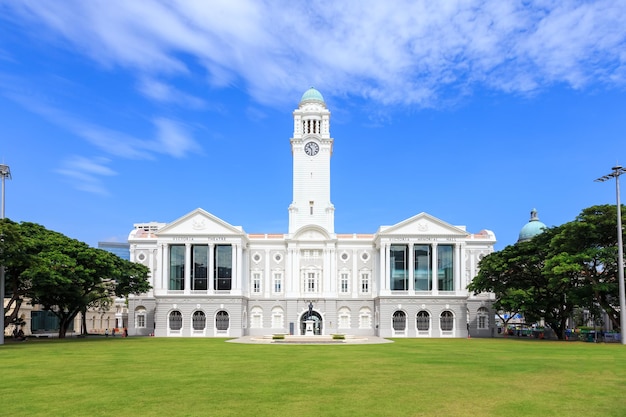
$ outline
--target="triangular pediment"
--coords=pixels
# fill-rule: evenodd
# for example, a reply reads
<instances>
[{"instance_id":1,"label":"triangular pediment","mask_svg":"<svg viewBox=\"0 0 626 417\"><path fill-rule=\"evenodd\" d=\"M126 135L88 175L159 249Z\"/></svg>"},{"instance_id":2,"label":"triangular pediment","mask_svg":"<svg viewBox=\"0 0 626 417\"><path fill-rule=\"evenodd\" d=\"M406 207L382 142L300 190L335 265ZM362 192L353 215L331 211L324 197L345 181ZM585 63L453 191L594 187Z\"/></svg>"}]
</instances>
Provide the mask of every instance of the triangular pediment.
<instances>
[{"instance_id":1,"label":"triangular pediment","mask_svg":"<svg viewBox=\"0 0 626 417\"><path fill-rule=\"evenodd\" d=\"M392 226L384 226L379 229L378 235L383 236L399 235L406 236L447 236L464 237L469 234L461 227L454 226L426 213L423 212Z\"/></svg>"},{"instance_id":2,"label":"triangular pediment","mask_svg":"<svg viewBox=\"0 0 626 417\"><path fill-rule=\"evenodd\" d=\"M236 235L240 236L245 235L241 227L233 226L226 222L202 209L199 208L168 224L157 232L158 237L173 236L193 236L218 235L222 236L229 235Z\"/></svg>"}]
</instances>

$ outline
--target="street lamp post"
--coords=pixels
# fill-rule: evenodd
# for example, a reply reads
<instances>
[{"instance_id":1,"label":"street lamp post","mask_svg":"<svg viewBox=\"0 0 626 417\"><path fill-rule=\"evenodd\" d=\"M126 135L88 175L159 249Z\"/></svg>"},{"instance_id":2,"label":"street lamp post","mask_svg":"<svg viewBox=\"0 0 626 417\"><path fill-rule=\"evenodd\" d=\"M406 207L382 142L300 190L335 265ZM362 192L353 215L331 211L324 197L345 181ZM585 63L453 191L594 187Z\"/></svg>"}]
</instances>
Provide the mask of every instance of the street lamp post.
<instances>
[{"instance_id":1,"label":"street lamp post","mask_svg":"<svg viewBox=\"0 0 626 417\"><path fill-rule=\"evenodd\" d=\"M1 190L1 196L0 219L5 219L5 178L11 179L11 174L9 166L4 164L0 164ZM0 345L4 345L4 327L5 313L4 309L5 289L5 270L3 265L0 265L0 301L2 304L2 330L0 333Z\"/></svg>"},{"instance_id":2,"label":"street lamp post","mask_svg":"<svg viewBox=\"0 0 626 417\"><path fill-rule=\"evenodd\" d=\"M624 277L623 245L622 236L623 232L622 230L621 211L620 194L619 179L620 175L626 173L626 168L618 165L613 167L611 173L597 179L595 181L600 182L604 182L609 180L614 177L616 181L616 193L617 215L617 235L618 257L618 281L620 308L620 337L622 345L626 344L626 332L624 331L626 327L626 301Z\"/></svg>"}]
</instances>

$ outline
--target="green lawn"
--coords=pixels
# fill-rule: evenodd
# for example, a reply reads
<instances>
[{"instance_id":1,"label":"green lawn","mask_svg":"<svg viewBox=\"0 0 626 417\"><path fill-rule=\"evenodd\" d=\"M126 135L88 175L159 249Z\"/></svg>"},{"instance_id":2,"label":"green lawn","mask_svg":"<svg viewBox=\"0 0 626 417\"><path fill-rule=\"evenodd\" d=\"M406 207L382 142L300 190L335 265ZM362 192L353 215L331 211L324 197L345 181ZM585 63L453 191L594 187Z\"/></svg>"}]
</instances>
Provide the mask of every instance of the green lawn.
<instances>
[{"instance_id":1,"label":"green lawn","mask_svg":"<svg viewBox=\"0 0 626 417\"><path fill-rule=\"evenodd\" d=\"M12 342L0 347L0 415L57 416L340 416L622 416L626 415L626 347L619 344L603 344L502 339L402 339L390 344L364 345L262 345L227 343L222 339L109 338L93 337L88 339Z\"/></svg>"}]
</instances>

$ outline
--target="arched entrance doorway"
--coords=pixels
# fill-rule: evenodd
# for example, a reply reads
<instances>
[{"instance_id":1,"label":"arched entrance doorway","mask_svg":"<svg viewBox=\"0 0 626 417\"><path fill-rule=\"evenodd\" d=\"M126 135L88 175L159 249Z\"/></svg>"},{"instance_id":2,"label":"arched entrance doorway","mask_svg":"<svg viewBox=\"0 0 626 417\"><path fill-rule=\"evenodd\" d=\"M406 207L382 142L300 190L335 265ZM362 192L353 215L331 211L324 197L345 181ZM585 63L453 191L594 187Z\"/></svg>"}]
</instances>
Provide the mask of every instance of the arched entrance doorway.
<instances>
[{"instance_id":1,"label":"arched entrance doorway","mask_svg":"<svg viewBox=\"0 0 626 417\"><path fill-rule=\"evenodd\" d=\"M315 335L322 335L323 325L323 320L321 315L317 311L312 311L309 317L309 312L305 312L301 317L300 322L300 334L305 336L306 326L306 320L310 319L314 321L313 327Z\"/></svg>"}]
</instances>

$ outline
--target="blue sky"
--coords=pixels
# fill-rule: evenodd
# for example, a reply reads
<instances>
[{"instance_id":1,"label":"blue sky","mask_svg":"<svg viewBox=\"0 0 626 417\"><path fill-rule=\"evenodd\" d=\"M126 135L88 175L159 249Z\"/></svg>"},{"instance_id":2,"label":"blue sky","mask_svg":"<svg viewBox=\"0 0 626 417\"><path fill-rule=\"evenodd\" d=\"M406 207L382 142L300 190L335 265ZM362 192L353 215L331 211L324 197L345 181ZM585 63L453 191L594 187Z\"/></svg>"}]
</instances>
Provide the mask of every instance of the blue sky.
<instances>
[{"instance_id":1,"label":"blue sky","mask_svg":"<svg viewBox=\"0 0 626 417\"><path fill-rule=\"evenodd\" d=\"M571 221L584 207L615 202L615 184L593 182L617 163L626 164L626 1L373 1L309 2L279 1L69 1L45 2L0 0L0 160L10 166L14 178L6 183L6 216L16 221L33 221L95 246L98 241L125 241L134 223L151 221L170 222L199 207L250 233L286 233L292 193L290 144L293 112L303 92L313 85L322 93L331 112L331 134L335 141L330 171L337 233L375 233L380 225L392 225L423 211L474 233L487 228L496 232L497 250L515 242L533 207L538 209L540 219L549 226Z\"/></svg>"}]
</instances>

